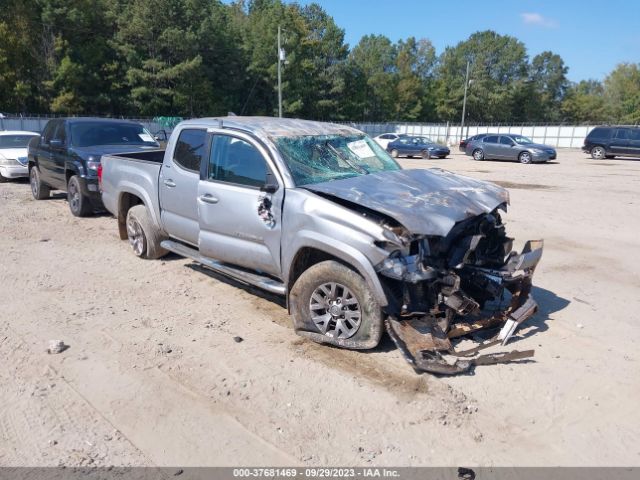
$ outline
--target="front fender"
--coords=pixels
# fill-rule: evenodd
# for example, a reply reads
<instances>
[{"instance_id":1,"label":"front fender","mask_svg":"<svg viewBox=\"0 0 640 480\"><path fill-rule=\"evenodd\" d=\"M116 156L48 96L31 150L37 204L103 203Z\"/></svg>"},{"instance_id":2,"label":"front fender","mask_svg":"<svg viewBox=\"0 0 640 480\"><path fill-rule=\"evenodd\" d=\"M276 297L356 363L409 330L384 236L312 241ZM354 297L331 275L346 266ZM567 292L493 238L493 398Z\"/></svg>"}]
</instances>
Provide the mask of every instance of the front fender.
<instances>
[{"instance_id":1,"label":"front fender","mask_svg":"<svg viewBox=\"0 0 640 480\"><path fill-rule=\"evenodd\" d=\"M384 307L388 304L388 300L378 276L370 262L364 254L353 247L336 239L311 230L303 230L297 232L292 241L283 248L283 269L286 273L285 284L288 284L293 261L299 251L303 248L308 247L323 251L333 256L342 260L357 270L363 277L366 281L380 306Z\"/></svg>"}]
</instances>

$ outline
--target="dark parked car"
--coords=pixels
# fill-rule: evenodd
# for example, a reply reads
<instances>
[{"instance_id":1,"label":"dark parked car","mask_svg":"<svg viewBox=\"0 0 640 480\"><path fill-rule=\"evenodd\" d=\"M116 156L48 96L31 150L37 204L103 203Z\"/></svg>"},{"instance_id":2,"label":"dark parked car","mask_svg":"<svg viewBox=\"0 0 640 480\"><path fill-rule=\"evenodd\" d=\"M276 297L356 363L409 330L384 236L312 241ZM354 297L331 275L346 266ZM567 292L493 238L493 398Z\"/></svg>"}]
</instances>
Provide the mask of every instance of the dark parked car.
<instances>
[{"instance_id":1,"label":"dark parked car","mask_svg":"<svg viewBox=\"0 0 640 480\"><path fill-rule=\"evenodd\" d=\"M466 146L471 142L474 141L479 140L489 135L492 135L489 133L481 133L483 134L478 134L470 137L466 139L461 140L459 144L459 150L463 152L467 151L466 150Z\"/></svg>"},{"instance_id":2,"label":"dark parked car","mask_svg":"<svg viewBox=\"0 0 640 480\"><path fill-rule=\"evenodd\" d=\"M466 147L465 153L472 156L477 161L492 159L505 160L516 160L524 164L547 162L547 161L556 159L557 153L553 147L541 144L537 144L528 138L520 135L510 134L503 134L499 135L491 134L481 139L470 142Z\"/></svg>"},{"instance_id":3,"label":"dark parked car","mask_svg":"<svg viewBox=\"0 0 640 480\"><path fill-rule=\"evenodd\" d=\"M147 130L139 123L123 120L92 118L62 118L48 121L40 137L33 138L28 147L28 164L31 187L34 198L38 200L49 197L50 190L66 190L71 212L76 216L84 216L103 208L99 190L97 173L102 155L138 151L146 149L158 149L159 145Z\"/></svg>"},{"instance_id":4,"label":"dark parked car","mask_svg":"<svg viewBox=\"0 0 640 480\"><path fill-rule=\"evenodd\" d=\"M640 157L640 127L601 126L593 129L587 136L584 142L582 149L585 153L590 153L593 159L612 158L616 156L625 156Z\"/></svg>"},{"instance_id":5,"label":"dark parked car","mask_svg":"<svg viewBox=\"0 0 640 480\"><path fill-rule=\"evenodd\" d=\"M405 155L409 157L416 156L420 156L423 158L430 158L434 157L443 158L450 154L450 149L445 146L437 144L427 137L417 136L403 136L393 141L388 144L386 150L395 158L401 155Z\"/></svg>"}]
</instances>

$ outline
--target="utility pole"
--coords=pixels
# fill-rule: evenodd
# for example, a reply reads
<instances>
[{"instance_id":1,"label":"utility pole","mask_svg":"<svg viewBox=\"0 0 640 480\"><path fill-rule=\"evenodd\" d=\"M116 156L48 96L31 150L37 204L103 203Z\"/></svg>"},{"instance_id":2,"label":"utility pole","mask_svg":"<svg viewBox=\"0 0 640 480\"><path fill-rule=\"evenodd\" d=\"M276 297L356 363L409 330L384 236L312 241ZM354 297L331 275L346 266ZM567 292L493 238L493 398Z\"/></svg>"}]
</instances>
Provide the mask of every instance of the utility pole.
<instances>
[{"instance_id":1,"label":"utility pole","mask_svg":"<svg viewBox=\"0 0 640 480\"><path fill-rule=\"evenodd\" d=\"M469 83L469 73L470 63L471 62L467 61L466 70L465 80L464 93L463 106L461 122L461 139L464 138L464 127L466 111L467 91Z\"/></svg>"},{"instance_id":2,"label":"utility pole","mask_svg":"<svg viewBox=\"0 0 640 480\"><path fill-rule=\"evenodd\" d=\"M281 48L281 29L280 25L278 26L277 43L278 43L277 48L278 49L277 56L277 66L278 88L278 105L279 117L282 118L282 95L281 72L281 63L283 59L283 52Z\"/></svg>"}]
</instances>

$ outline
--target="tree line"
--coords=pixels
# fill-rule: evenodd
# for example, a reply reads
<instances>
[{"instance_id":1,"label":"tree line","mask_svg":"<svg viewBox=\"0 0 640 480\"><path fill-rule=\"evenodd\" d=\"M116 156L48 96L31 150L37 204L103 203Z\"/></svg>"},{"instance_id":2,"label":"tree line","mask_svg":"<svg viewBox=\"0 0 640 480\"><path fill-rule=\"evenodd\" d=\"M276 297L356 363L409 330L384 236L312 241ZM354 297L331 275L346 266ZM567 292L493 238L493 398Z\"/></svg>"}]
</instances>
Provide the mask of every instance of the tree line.
<instances>
[{"instance_id":1,"label":"tree line","mask_svg":"<svg viewBox=\"0 0 640 480\"><path fill-rule=\"evenodd\" d=\"M0 23L0 112L142 116L171 115L189 117L226 114L277 115L277 28L282 27L286 61L283 67L283 108L285 116L324 120L460 122L467 61L470 67L466 122L640 122L640 63L619 64L603 81L585 80L573 84L567 78L568 69L560 55L547 51L530 58L524 44L516 38L491 31L474 32L469 38L438 53L429 39L408 38L395 43L383 35L366 35L352 48L344 42L344 32L319 4L285 3L281 0L237 0L231 4L215 0L2 0Z\"/></svg>"}]
</instances>

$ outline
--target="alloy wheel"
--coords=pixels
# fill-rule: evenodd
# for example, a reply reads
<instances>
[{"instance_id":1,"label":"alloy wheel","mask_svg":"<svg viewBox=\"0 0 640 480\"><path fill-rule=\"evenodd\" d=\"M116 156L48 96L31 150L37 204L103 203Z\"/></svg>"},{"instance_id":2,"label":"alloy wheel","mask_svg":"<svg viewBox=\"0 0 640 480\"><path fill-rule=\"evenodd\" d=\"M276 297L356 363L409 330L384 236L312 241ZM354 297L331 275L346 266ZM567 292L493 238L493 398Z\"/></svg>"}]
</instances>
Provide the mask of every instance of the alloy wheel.
<instances>
[{"instance_id":1,"label":"alloy wheel","mask_svg":"<svg viewBox=\"0 0 640 480\"><path fill-rule=\"evenodd\" d=\"M359 301L348 287L336 282L328 282L317 287L312 294L309 303L310 317L321 333L330 337L344 339L349 338L356 334L361 324L362 312Z\"/></svg>"},{"instance_id":2,"label":"alloy wheel","mask_svg":"<svg viewBox=\"0 0 640 480\"><path fill-rule=\"evenodd\" d=\"M129 242L137 256L141 256L145 250L145 242L146 242L143 231L139 223L133 218L129 218L127 221L127 234Z\"/></svg>"}]
</instances>

